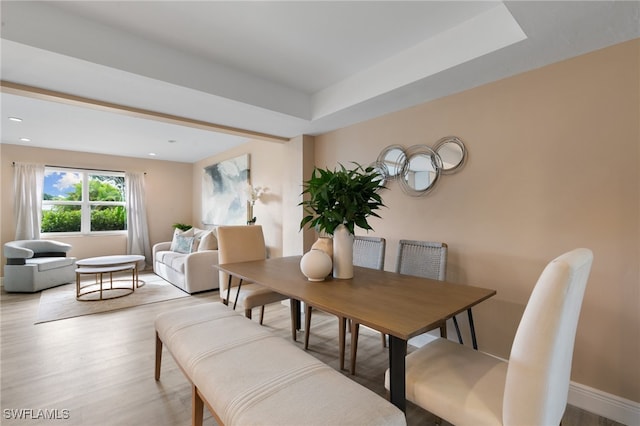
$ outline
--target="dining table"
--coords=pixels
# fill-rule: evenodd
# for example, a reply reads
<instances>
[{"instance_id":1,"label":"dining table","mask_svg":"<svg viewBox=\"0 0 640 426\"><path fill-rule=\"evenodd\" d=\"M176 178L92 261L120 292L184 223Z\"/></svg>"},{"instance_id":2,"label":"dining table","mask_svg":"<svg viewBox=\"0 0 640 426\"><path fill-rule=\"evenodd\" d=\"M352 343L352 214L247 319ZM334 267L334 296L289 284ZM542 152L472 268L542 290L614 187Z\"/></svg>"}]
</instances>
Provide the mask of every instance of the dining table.
<instances>
[{"instance_id":1,"label":"dining table","mask_svg":"<svg viewBox=\"0 0 640 426\"><path fill-rule=\"evenodd\" d=\"M292 300L292 314L299 311L300 301L318 309L356 322L389 335L389 383L390 401L402 410L406 411L405 386L405 359L408 339L439 327L442 322L497 294L495 290L367 268L354 266L353 278L347 279L335 279L329 275L323 282L309 281L300 270L301 256L288 256L263 260L221 264L216 267L243 282L254 282L288 297Z\"/></svg>"}]
</instances>

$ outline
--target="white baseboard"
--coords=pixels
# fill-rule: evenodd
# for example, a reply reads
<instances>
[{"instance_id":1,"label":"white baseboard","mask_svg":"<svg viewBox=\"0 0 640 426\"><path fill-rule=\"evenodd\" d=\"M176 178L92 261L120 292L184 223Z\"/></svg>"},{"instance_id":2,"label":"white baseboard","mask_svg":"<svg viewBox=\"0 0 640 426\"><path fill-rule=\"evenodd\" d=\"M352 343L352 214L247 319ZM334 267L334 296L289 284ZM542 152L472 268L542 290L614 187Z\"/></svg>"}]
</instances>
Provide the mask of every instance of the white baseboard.
<instances>
[{"instance_id":1,"label":"white baseboard","mask_svg":"<svg viewBox=\"0 0 640 426\"><path fill-rule=\"evenodd\" d=\"M571 382L568 397L568 403L574 406L625 425L632 426L640 425L640 403L636 402L592 388L588 386L573 382Z\"/></svg>"}]
</instances>

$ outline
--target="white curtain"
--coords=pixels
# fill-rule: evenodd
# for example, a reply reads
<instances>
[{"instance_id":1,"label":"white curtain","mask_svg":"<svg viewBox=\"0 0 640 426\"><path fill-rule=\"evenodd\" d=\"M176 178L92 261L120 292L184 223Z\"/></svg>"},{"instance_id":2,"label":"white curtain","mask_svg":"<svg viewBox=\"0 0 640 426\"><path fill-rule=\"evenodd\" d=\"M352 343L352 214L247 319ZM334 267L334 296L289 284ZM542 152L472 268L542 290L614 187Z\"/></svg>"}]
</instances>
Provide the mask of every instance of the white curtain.
<instances>
[{"instance_id":1,"label":"white curtain","mask_svg":"<svg viewBox=\"0 0 640 426\"><path fill-rule=\"evenodd\" d=\"M127 225L128 236L127 241L127 254L141 255L145 256L146 264L151 265L151 252L146 210L146 204L144 182L144 173L138 172L128 172L125 174Z\"/></svg>"},{"instance_id":2,"label":"white curtain","mask_svg":"<svg viewBox=\"0 0 640 426\"><path fill-rule=\"evenodd\" d=\"M14 163L14 214L16 226L15 240L21 240L40 239L41 212L43 193L45 166L40 164L18 163Z\"/></svg>"}]
</instances>

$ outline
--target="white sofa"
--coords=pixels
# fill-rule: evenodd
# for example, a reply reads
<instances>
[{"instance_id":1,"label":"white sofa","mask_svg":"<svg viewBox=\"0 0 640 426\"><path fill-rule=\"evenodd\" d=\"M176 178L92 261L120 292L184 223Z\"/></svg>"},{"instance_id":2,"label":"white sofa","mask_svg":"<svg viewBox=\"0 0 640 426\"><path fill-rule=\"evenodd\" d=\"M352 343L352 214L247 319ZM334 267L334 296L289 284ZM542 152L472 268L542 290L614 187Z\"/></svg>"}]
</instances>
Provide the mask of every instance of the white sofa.
<instances>
[{"instance_id":1,"label":"white sofa","mask_svg":"<svg viewBox=\"0 0 640 426\"><path fill-rule=\"evenodd\" d=\"M73 248L69 244L48 240L20 240L8 242L4 245L4 253L7 263L4 268L3 284L6 292L35 292L75 281L76 257L66 257L67 252Z\"/></svg>"},{"instance_id":2,"label":"white sofa","mask_svg":"<svg viewBox=\"0 0 640 426\"><path fill-rule=\"evenodd\" d=\"M182 290L190 294L219 288L219 273L213 266L218 264L217 240L215 230L201 230L193 228L185 232L176 231L172 241L158 243L153 246L153 269L156 274Z\"/></svg>"}]
</instances>

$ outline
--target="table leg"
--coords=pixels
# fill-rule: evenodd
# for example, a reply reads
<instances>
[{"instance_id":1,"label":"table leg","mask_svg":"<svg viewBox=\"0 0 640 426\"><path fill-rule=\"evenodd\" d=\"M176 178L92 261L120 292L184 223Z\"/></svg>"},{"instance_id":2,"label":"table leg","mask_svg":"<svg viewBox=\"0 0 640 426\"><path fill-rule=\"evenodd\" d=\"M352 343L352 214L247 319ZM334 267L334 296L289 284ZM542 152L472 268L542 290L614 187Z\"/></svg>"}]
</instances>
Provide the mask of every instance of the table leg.
<instances>
[{"instance_id":1,"label":"table leg","mask_svg":"<svg viewBox=\"0 0 640 426\"><path fill-rule=\"evenodd\" d=\"M103 298L103 273L99 273L99 277L100 293L100 298L98 299L102 300Z\"/></svg>"},{"instance_id":2,"label":"table leg","mask_svg":"<svg viewBox=\"0 0 640 426\"><path fill-rule=\"evenodd\" d=\"M344 370L345 353L346 321L347 321L345 317L338 317L339 325L339 354L340 370Z\"/></svg>"},{"instance_id":3,"label":"table leg","mask_svg":"<svg viewBox=\"0 0 640 426\"><path fill-rule=\"evenodd\" d=\"M295 299L291 299L294 306L295 314L294 321L295 319L295 327L297 331L301 330L302 326L301 311L301 304L300 300Z\"/></svg>"},{"instance_id":4,"label":"table leg","mask_svg":"<svg viewBox=\"0 0 640 426\"><path fill-rule=\"evenodd\" d=\"M76 298L78 299L80 296L80 273L76 272Z\"/></svg>"},{"instance_id":5,"label":"table leg","mask_svg":"<svg viewBox=\"0 0 640 426\"><path fill-rule=\"evenodd\" d=\"M133 264L133 291L136 291L136 288L140 287L140 282L138 279L138 264L137 262Z\"/></svg>"},{"instance_id":6,"label":"table leg","mask_svg":"<svg viewBox=\"0 0 640 426\"><path fill-rule=\"evenodd\" d=\"M300 316L300 302L294 299L290 299L290 304L291 326L292 340L297 342L297 331L299 326Z\"/></svg>"},{"instance_id":7,"label":"table leg","mask_svg":"<svg viewBox=\"0 0 640 426\"><path fill-rule=\"evenodd\" d=\"M405 361L406 349L407 341L391 335L389 337L389 358L390 380L390 399L392 403L404 412L406 412L406 401L405 374L406 370Z\"/></svg>"}]
</instances>

